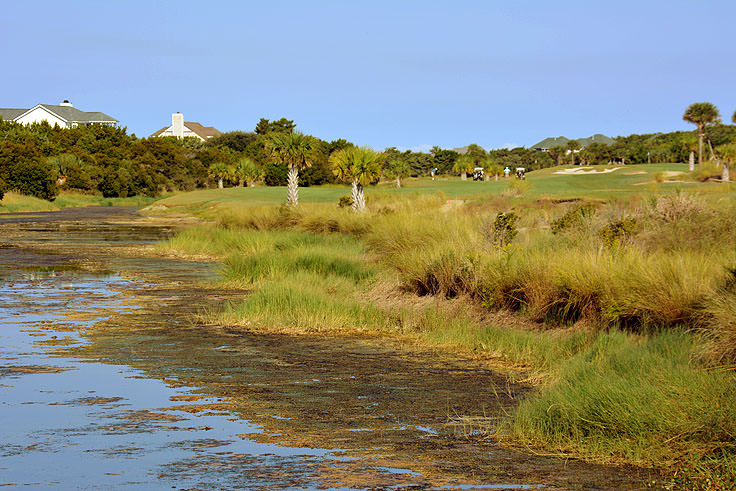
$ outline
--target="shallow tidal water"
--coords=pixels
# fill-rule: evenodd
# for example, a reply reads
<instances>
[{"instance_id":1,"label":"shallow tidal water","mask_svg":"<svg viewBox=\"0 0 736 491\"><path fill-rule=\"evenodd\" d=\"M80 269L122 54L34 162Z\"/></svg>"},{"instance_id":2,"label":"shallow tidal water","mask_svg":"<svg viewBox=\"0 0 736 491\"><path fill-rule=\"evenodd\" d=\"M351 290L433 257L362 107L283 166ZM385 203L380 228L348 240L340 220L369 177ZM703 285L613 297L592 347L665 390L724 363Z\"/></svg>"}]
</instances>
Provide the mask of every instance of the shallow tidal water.
<instances>
[{"instance_id":1,"label":"shallow tidal water","mask_svg":"<svg viewBox=\"0 0 736 491\"><path fill-rule=\"evenodd\" d=\"M3 216L0 225L0 486L69 489L641 489L653 475L642 469L593 465L501 446L470 422L499 418L531 389L511 382L479 361L430 351L396 341L362 336L291 335L259 333L201 323L197 314L248 294L219 288L209 283L217 277L215 265L136 255L135 251L174 232L177 224L154 222L126 209L96 208L44 214Z\"/></svg>"}]
</instances>

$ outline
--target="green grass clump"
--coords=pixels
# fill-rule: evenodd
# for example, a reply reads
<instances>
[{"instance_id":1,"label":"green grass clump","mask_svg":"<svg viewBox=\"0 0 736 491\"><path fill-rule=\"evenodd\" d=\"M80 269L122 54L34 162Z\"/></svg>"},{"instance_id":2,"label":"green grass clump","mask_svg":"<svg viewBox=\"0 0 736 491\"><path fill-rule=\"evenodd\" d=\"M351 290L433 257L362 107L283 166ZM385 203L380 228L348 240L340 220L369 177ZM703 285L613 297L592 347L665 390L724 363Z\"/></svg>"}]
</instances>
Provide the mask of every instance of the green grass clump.
<instances>
[{"instance_id":1,"label":"green grass clump","mask_svg":"<svg viewBox=\"0 0 736 491\"><path fill-rule=\"evenodd\" d=\"M55 211L69 207L100 206L146 206L151 204L159 198L155 198L144 196L136 196L125 198L105 198L99 195L88 194L66 191L62 192L52 201L47 201L11 191L6 193L0 203L0 213L11 212Z\"/></svg>"},{"instance_id":2,"label":"green grass clump","mask_svg":"<svg viewBox=\"0 0 736 491\"><path fill-rule=\"evenodd\" d=\"M735 380L733 373L718 371L706 371L690 363L696 348L693 337L681 331L662 332L644 339L617 331L603 332L589 349L572 358L561 367L552 383L540 389L538 394L523 401L503 427L504 433L519 441L535 445L541 444L565 453L581 454L604 460L612 459L645 464L671 465L676 462L695 461L725 455L735 456L736 447L736 393L733 389Z\"/></svg>"},{"instance_id":3,"label":"green grass clump","mask_svg":"<svg viewBox=\"0 0 736 491\"><path fill-rule=\"evenodd\" d=\"M697 168L692 174L693 178L699 181L704 182L711 179L720 179L722 174L722 167L718 165L711 161L707 161Z\"/></svg>"},{"instance_id":4,"label":"green grass clump","mask_svg":"<svg viewBox=\"0 0 736 491\"><path fill-rule=\"evenodd\" d=\"M454 348L461 347L473 352L508 361L527 370L524 377L535 380L546 377L558 367L561 362L571 358L587 347L593 338L590 332L579 330L546 330L542 331L513 328L503 325L504 318L480 321L459 304L454 308L426 307L417 315L404 315L410 318L401 320L406 324L410 324L423 342L431 345Z\"/></svg>"},{"instance_id":5,"label":"green grass clump","mask_svg":"<svg viewBox=\"0 0 736 491\"><path fill-rule=\"evenodd\" d=\"M312 273L301 271L291 275L287 278L274 279L262 284L241 303L228 305L222 313L216 314L216 321L255 327L304 332L345 331L379 331L389 328L390 320L386 314L377 307L360 302L356 297L355 284L348 279L332 277L328 279L324 279Z\"/></svg>"},{"instance_id":6,"label":"green grass clump","mask_svg":"<svg viewBox=\"0 0 736 491\"><path fill-rule=\"evenodd\" d=\"M351 236L335 234L321 235L298 230L263 230L207 226L185 230L160 245L163 250L180 252L191 255L223 256L221 271L227 284L254 289L243 302L228 305L223 312L211 313L211 321L258 327L304 331L363 330L382 330L388 327L388 318L384 312L359 300L359 284L369 284L376 277L376 267L367 258L364 244Z\"/></svg>"},{"instance_id":7,"label":"green grass clump","mask_svg":"<svg viewBox=\"0 0 736 491\"><path fill-rule=\"evenodd\" d=\"M352 280L357 282L371 278L374 274L373 268L361 258L361 251L357 250L352 251L339 248L335 244L327 245L320 244L298 249L279 249L246 255L231 255L223 262L223 274L229 281L247 284L251 284L263 279L288 277L298 272L306 272L319 276L335 276Z\"/></svg>"}]
</instances>

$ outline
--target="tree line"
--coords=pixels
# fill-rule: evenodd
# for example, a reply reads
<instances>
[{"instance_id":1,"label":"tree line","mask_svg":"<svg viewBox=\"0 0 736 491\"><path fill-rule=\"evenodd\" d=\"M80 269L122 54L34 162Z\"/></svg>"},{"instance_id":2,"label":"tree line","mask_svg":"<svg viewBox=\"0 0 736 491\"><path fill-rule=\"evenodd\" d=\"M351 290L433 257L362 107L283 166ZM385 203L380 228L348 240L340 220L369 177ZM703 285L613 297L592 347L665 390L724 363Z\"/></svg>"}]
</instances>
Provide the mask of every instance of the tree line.
<instances>
[{"instance_id":1,"label":"tree line","mask_svg":"<svg viewBox=\"0 0 736 491\"><path fill-rule=\"evenodd\" d=\"M357 181L352 181L342 159L356 159L361 148L342 138L329 142L297 131L294 121L283 118L272 121L261 117L253 131L227 132L203 142L195 138L178 139L173 137L138 138L122 128L101 125L64 129L44 123L25 125L0 120L0 193L9 189L50 200L62 189L101 194L106 197L125 197L139 194L153 196L172 191L231 185L241 186L261 182L268 186L294 185L294 169L298 169L298 185L305 186L341 182L358 182L361 187L384 178L395 179L397 187L405 177L441 174L459 174L463 179L476 168L483 168L488 179L501 176L504 168L523 167L529 171L567 163L594 164L616 163L633 164L687 161L692 152L697 151L699 164L708 151L712 160L730 162L736 159L736 126L722 123L717 108L709 103L695 103L686 109L683 119L696 125L696 132L677 132L622 136L609 145L595 142L583 148L574 140L545 152L524 148L485 150L480 145L472 144L459 151L434 147L428 152L402 151L392 146L380 154L380 172L363 172ZM294 163L294 138L302 140L301 163ZM354 199L361 198L354 190ZM736 112L731 119L736 123Z\"/></svg>"}]
</instances>

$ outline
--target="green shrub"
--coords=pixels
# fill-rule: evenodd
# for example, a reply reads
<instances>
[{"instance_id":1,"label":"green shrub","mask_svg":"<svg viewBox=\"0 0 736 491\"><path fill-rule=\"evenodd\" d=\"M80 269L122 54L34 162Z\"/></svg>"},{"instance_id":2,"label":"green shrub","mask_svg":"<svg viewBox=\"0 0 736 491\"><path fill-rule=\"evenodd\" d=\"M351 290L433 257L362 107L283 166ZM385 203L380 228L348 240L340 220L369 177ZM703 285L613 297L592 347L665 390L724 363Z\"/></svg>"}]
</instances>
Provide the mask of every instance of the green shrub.
<instances>
[{"instance_id":1,"label":"green shrub","mask_svg":"<svg viewBox=\"0 0 736 491\"><path fill-rule=\"evenodd\" d=\"M343 208L351 208L353 205L353 200L352 196L348 195L340 196L340 197L338 201L338 207Z\"/></svg>"},{"instance_id":2,"label":"green shrub","mask_svg":"<svg viewBox=\"0 0 736 491\"><path fill-rule=\"evenodd\" d=\"M15 190L22 194L46 200L53 200L58 193L57 178L56 174L51 163L41 157L40 152L33 146L27 143L22 144L9 141L0 141L0 179L4 180L7 189Z\"/></svg>"},{"instance_id":3,"label":"green shrub","mask_svg":"<svg viewBox=\"0 0 736 491\"><path fill-rule=\"evenodd\" d=\"M492 245L499 248L507 247L513 240L517 236L518 232L516 225L519 219L519 216L513 213L504 213L500 212L496 216L493 221L490 228L490 240Z\"/></svg>"},{"instance_id":4,"label":"green shrub","mask_svg":"<svg viewBox=\"0 0 736 491\"><path fill-rule=\"evenodd\" d=\"M599 230L598 234L603 241L606 247L610 248L628 244L636 234L638 229L638 221L636 217L624 217L610 222Z\"/></svg>"},{"instance_id":5,"label":"green shrub","mask_svg":"<svg viewBox=\"0 0 736 491\"><path fill-rule=\"evenodd\" d=\"M579 204L568 210L559 218L553 221L550 225L553 234L557 234L565 230L581 226L585 221L593 217L596 212L595 206L590 204Z\"/></svg>"}]
</instances>

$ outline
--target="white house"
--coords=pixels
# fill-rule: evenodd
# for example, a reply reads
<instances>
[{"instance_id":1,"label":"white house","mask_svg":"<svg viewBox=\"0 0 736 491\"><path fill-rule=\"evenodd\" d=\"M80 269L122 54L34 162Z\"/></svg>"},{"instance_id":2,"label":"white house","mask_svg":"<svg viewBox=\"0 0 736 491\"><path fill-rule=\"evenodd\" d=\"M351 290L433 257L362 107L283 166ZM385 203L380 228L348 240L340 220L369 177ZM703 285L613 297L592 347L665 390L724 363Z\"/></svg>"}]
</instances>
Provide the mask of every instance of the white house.
<instances>
[{"instance_id":1,"label":"white house","mask_svg":"<svg viewBox=\"0 0 736 491\"><path fill-rule=\"evenodd\" d=\"M64 100L61 104L57 105L39 104L30 109L0 108L0 117L7 121L13 121L24 124L38 123L44 121L48 122L51 126L58 125L63 128L71 128L93 124L117 125L119 121L101 112L85 112L73 107L69 100Z\"/></svg>"},{"instance_id":2,"label":"white house","mask_svg":"<svg viewBox=\"0 0 736 491\"><path fill-rule=\"evenodd\" d=\"M193 137L198 139L204 141L214 136L221 135L220 131L213 127L206 127L197 122L185 122L182 114L179 112L172 114L172 122L171 126L162 128L149 136L154 137L158 137L173 136L178 138Z\"/></svg>"}]
</instances>

